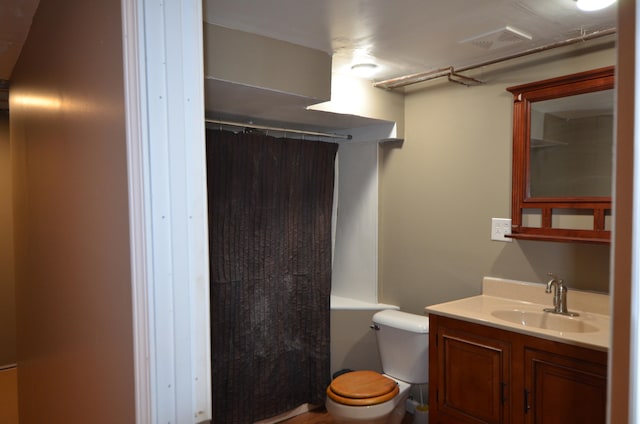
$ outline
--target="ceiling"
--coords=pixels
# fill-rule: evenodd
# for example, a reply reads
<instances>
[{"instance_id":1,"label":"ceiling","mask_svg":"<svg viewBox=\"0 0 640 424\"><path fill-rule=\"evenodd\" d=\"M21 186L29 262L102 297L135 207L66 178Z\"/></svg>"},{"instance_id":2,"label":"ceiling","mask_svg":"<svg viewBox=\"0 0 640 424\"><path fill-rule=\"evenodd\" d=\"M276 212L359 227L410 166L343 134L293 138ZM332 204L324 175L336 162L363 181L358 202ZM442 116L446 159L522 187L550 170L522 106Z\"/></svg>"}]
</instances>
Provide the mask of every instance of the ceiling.
<instances>
[{"instance_id":1,"label":"ceiling","mask_svg":"<svg viewBox=\"0 0 640 424\"><path fill-rule=\"evenodd\" d=\"M23 44L28 34L33 16L40 0L0 0L0 80L9 80L11 75L12 70L19 55Z\"/></svg>"},{"instance_id":2,"label":"ceiling","mask_svg":"<svg viewBox=\"0 0 640 424\"><path fill-rule=\"evenodd\" d=\"M373 78L380 80L449 67L459 68L598 31L616 27L616 10L615 5L598 12L583 12L577 9L575 0L333 0L206 0L204 7L204 20L209 23L257 34L321 50L333 55L333 72L347 72L359 55L369 56L379 67L379 73Z\"/></svg>"},{"instance_id":3,"label":"ceiling","mask_svg":"<svg viewBox=\"0 0 640 424\"><path fill-rule=\"evenodd\" d=\"M9 80L14 66L19 56L23 44L28 34L33 16L37 7L39 0L0 0L0 110L8 110L8 90Z\"/></svg>"},{"instance_id":4,"label":"ceiling","mask_svg":"<svg viewBox=\"0 0 640 424\"><path fill-rule=\"evenodd\" d=\"M354 63L363 61L378 64L378 73L371 78L376 84L418 73L427 73L448 68L460 69L585 36L616 29L616 6L597 12L584 12L577 9L575 0L291 0L206 0L204 4L204 19L207 23L272 38L323 51L333 56L332 68L333 74L349 74ZM330 114L299 108L286 107L273 95L243 87L210 88L211 80L205 82L208 92L217 94L206 98L207 111L231 110L236 117L251 117L253 122L287 122L292 129L301 126L315 129L338 130L376 124L360 117ZM227 95L232 90L236 92L244 90L249 91L240 101L228 102ZM210 104L215 96L218 105ZM258 100L263 107L255 106Z\"/></svg>"},{"instance_id":5,"label":"ceiling","mask_svg":"<svg viewBox=\"0 0 640 424\"><path fill-rule=\"evenodd\" d=\"M303 0L204 0L204 18L207 23L252 33L323 51L333 56L333 73L348 73L354 61L376 62L378 72L372 79L379 81L450 67L457 69L511 55L531 49L606 30L616 28L616 8L613 6L598 12L583 12L577 9L574 0ZM8 80L28 31L39 0L0 0L0 80Z\"/></svg>"}]
</instances>

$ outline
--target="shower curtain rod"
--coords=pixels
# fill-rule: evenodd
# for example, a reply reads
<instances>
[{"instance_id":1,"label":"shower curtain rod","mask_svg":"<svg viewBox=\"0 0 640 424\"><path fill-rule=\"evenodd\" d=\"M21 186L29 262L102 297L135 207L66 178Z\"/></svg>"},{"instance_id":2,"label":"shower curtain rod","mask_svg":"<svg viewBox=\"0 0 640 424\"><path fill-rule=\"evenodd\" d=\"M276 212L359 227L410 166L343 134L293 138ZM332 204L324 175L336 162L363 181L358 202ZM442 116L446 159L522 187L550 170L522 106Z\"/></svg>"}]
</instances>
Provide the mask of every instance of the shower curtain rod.
<instances>
[{"instance_id":1,"label":"shower curtain rod","mask_svg":"<svg viewBox=\"0 0 640 424\"><path fill-rule=\"evenodd\" d=\"M373 84L375 88L381 88L390 90L447 76L450 78L452 75L459 76L457 73L467 71L502 62L553 49L614 34L616 34L617 30L616 27L588 33L584 33L579 36L550 44L530 49L522 52L476 64L455 69L451 67L408 75L381 81Z\"/></svg>"},{"instance_id":2,"label":"shower curtain rod","mask_svg":"<svg viewBox=\"0 0 640 424\"><path fill-rule=\"evenodd\" d=\"M348 140L352 140L352 135L348 134L341 134L320 132L303 130L286 128L264 125L255 124L213 119L206 118L204 122L209 123L231 126L246 128L269 130L277 131L287 133L294 133L298 134L332 138Z\"/></svg>"}]
</instances>

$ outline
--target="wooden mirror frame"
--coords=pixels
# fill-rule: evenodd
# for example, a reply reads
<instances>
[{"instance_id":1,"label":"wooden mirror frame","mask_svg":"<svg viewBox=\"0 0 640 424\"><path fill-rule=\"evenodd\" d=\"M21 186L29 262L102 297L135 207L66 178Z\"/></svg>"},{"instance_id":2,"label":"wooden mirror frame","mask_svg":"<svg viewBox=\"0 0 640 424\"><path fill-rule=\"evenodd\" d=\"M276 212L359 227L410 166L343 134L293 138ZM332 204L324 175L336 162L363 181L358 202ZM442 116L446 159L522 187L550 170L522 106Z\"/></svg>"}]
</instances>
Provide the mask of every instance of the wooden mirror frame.
<instances>
[{"instance_id":1,"label":"wooden mirror frame","mask_svg":"<svg viewBox=\"0 0 640 424\"><path fill-rule=\"evenodd\" d=\"M569 242L610 243L611 231L605 229L605 216L611 213L612 197L531 197L529 188L530 178L530 154L531 102L540 101L614 88L614 66L569 75L507 88L513 95L513 151L512 174L512 221L511 238L527 240L539 240ZM593 229L570 229L556 228L552 226L553 209L562 210L579 210L583 212L591 210L593 217ZM526 209L539 209L541 213L541 227L523 227L523 214Z\"/></svg>"}]
</instances>

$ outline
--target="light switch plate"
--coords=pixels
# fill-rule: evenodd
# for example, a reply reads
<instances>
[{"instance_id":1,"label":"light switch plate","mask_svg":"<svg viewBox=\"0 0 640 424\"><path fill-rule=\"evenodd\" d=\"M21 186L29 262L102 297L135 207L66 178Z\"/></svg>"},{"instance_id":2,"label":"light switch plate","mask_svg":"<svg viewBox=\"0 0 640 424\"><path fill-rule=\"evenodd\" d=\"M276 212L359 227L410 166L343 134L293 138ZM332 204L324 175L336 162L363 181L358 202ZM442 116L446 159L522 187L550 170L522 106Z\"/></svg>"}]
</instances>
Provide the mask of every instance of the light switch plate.
<instances>
[{"instance_id":1,"label":"light switch plate","mask_svg":"<svg viewBox=\"0 0 640 424\"><path fill-rule=\"evenodd\" d=\"M491 240L507 242L512 242L512 238L505 237L506 234L511 234L511 219L503 218L492 218L491 225Z\"/></svg>"}]
</instances>

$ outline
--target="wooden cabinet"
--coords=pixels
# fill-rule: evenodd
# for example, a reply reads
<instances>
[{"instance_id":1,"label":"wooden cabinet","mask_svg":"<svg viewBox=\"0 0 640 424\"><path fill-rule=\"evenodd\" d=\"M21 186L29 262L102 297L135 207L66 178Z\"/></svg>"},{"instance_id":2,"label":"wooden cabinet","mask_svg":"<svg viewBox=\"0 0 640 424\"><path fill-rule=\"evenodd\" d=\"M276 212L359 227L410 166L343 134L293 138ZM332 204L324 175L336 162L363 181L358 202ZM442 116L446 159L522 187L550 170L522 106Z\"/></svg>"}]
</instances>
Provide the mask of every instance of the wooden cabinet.
<instances>
[{"instance_id":1,"label":"wooden cabinet","mask_svg":"<svg viewBox=\"0 0 640 424\"><path fill-rule=\"evenodd\" d=\"M525 366L524 370L525 384L525 422L529 424L564 424L573 422L578 423L606 423L606 398L607 392L606 365L575 357L571 357L529 348L525 348Z\"/></svg>"},{"instance_id":2,"label":"wooden cabinet","mask_svg":"<svg viewBox=\"0 0 640 424\"><path fill-rule=\"evenodd\" d=\"M437 349L436 355L430 352L431 377L430 386L435 389L435 401L442 420L432 422L453 423L504 423L504 415L508 415L510 403L506 397L507 383L510 379L510 344L491 334L491 331L471 332L457 326L439 326L435 342ZM430 331L433 336L433 325L430 321ZM438 379L434 386L434 376ZM433 368L441 371L434 373Z\"/></svg>"},{"instance_id":3,"label":"wooden cabinet","mask_svg":"<svg viewBox=\"0 0 640 424\"><path fill-rule=\"evenodd\" d=\"M491 327L431 314L430 319L430 423L499 423L546 424L579 422L584 423L604 423L606 408L606 353L538 338Z\"/></svg>"}]
</instances>

